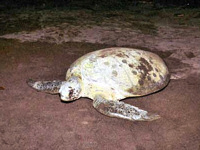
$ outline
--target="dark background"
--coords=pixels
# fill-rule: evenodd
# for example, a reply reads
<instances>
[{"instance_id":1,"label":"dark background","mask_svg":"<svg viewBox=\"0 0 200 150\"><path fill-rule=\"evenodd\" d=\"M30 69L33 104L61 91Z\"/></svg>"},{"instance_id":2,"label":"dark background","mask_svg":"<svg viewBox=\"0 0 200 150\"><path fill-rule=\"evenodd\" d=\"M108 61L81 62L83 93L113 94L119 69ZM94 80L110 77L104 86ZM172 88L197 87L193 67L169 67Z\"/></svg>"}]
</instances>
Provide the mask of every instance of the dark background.
<instances>
[{"instance_id":1,"label":"dark background","mask_svg":"<svg viewBox=\"0 0 200 150\"><path fill-rule=\"evenodd\" d=\"M195 7L200 6L199 0L171 0L166 1L157 0L153 1L117 0L0 0L0 150L200 150L200 77L200 67L199 63L200 57L200 9ZM165 61L172 74L176 75L181 78L177 80L171 80L168 86L161 91L147 96L135 98L128 98L124 102L135 106L153 113L159 114L162 118L152 122L133 122L126 120L104 116L95 110L92 106L92 101L87 98L82 98L71 103L64 103L60 102L59 95L52 95L36 91L32 89L26 84L26 80L30 79L37 80L64 80L66 71L75 60L87 53L104 48L113 47L124 47L137 48L156 53Z\"/></svg>"},{"instance_id":2,"label":"dark background","mask_svg":"<svg viewBox=\"0 0 200 150\"><path fill-rule=\"evenodd\" d=\"M112 9L117 9L129 8L133 6L137 6L139 4L150 3L155 7L199 7L200 5L200 1L198 0L142 0L144 1L136 0L1 0L0 7L1 8L12 8L31 7L71 7L91 9L103 8Z\"/></svg>"}]
</instances>

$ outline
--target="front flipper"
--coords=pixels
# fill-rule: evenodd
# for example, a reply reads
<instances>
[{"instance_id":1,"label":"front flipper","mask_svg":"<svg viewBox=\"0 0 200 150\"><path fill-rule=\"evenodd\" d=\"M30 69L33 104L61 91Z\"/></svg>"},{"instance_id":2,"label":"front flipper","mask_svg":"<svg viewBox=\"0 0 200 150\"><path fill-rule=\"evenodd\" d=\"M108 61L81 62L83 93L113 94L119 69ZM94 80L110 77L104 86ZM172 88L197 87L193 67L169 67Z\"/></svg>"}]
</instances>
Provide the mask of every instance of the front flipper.
<instances>
[{"instance_id":1,"label":"front flipper","mask_svg":"<svg viewBox=\"0 0 200 150\"><path fill-rule=\"evenodd\" d=\"M100 112L105 115L112 117L114 117L126 119L133 121L152 121L160 118L160 116L155 114L151 114L144 110L140 109L137 107L127 104L123 102L115 101L106 100L100 96L98 96L94 99L93 104L93 106Z\"/></svg>"},{"instance_id":2,"label":"front flipper","mask_svg":"<svg viewBox=\"0 0 200 150\"><path fill-rule=\"evenodd\" d=\"M61 86L64 81L55 80L53 81L34 81L30 79L27 81L27 83L28 85L33 88L37 90L38 91L44 92L52 94L56 94L59 93L59 90Z\"/></svg>"}]
</instances>

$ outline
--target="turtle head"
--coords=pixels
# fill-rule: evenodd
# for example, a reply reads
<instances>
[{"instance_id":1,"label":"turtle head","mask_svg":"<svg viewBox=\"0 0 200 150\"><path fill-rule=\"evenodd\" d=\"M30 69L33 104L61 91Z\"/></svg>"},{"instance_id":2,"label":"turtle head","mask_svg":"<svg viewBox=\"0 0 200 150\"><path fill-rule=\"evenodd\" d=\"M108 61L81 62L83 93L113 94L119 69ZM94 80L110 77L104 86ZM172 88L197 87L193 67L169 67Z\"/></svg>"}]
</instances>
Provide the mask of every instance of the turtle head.
<instances>
[{"instance_id":1,"label":"turtle head","mask_svg":"<svg viewBox=\"0 0 200 150\"><path fill-rule=\"evenodd\" d=\"M77 99L80 98L81 94L80 96L81 90L81 85L79 80L81 80L77 77L74 77L74 76L70 78L62 84L60 89L59 92L62 100L65 101L72 101Z\"/></svg>"}]
</instances>

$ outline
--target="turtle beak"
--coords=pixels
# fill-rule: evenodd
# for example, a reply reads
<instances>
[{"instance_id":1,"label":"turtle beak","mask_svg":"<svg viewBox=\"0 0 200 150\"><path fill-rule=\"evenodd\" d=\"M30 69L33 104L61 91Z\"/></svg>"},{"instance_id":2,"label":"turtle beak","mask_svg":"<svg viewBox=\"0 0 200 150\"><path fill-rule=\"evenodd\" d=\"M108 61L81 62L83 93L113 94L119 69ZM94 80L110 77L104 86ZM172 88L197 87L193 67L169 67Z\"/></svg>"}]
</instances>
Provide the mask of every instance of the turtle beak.
<instances>
[{"instance_id":1,"label":"turtle beak","mask_svg":"<svg viewBox=\"0 0 200 150\"><path fill-rule=\"evenodd\" d=\"M69 99L62 95L60 95L61 100L64 101L71 101Z\"/></svg>"},{"instance_id":2,"label":"turtle beak","mask_svg":"<svg viewBox=\"0 0 200 150\"><path fill-rule=\"evenodd\" d=\"M60 94L60 96L61 100L66 102L75 101L73 99L69 99L69 97L66 97Z\"/></svg>"}]
</instances>

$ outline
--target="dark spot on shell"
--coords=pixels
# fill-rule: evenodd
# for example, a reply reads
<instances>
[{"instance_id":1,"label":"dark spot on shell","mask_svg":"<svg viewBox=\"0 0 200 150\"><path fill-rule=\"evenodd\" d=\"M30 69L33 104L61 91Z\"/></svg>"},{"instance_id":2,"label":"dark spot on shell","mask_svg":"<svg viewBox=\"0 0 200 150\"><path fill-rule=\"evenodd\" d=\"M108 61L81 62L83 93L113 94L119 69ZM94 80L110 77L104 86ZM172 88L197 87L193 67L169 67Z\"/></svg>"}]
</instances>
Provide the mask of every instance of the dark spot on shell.
<instances>
[{"instance_id":1,"label":"dark spot on shell","mask_svg":"<svg viewBox=\"0 0 200 150\"><path fill-rule=\"evenodd\" d=\"M112 55L116 55L117 51L114 50L116 49L110 48L106 49L105 49L101 51L99 57L103 57L102 58Z\"/></svg>"},{"instance_id":2,"label":"dark spot on shell","mask_svg":"<svg viewBox=\"0 0 200 150\"><path fill-rule=\"evenodd\" d=\"M118 75L117 71L113 70L112 73L115 77L116 76Z\"/></svg>"},{"instance_id":3,"label":"dark spot on shell","mask_svg":"<svg viewBox=\"0 0 200 150\"><path fill-rule=\"evenodd\" d=\"M158 72L160 71L156 68L155 67L156 72Z\"/></svg>"},{"instance_id":4,"label":"dark spot on shell","mask_svg":"<svg viewBox=\"0 0 200 150\"><path fill-rule=\"evenodd\" d=\"M157 76L154 72L153 75L155 78Z\"/></svg>"},{"instance_id":5,"label":"dark spot on shell","mask_svg":"<svg viewBox=\"0 0 200 150\"><path fill-rule=\"evenodd\" d=\"M116 56L121 57L125 56L121 53L117 53L119 54L116 54Z\"/></svg>"},{"instance_id":6,"label":"dark spot on shell","mask_svg":"<svg viewBox=\"0 0 200 150\"><path fill-rule=\"evenodd\" d=\"M157 91L163 88L168 84L170 79L170 75L169 73L163 74L159 74L163 76L163 80L158 81L152 80L152 76L153 76L152 74L154 74L152 73L150 74L148 74L145 79L143 79L144 75L140 74L139 73L140 80L138 81L138 85L131 87L133 88L126 89L126 91L134 95L139 95L141 96L149 94ZM158 74L157 74L158 77L160 75Z\"/></svg>"},{"instance_id":7,"label":"dark spot on shell","mask_svg":"<svg viewBox=\"0 0 200 150\"><path fill-rule=\"evenodd\" d=\"M117 65L115 64L111 66L113 67L111 68L116 68Z\"/></svg>"},{"instance_id":8,"label":"dark spot on shell","mask_svg":"<svg viewBox=\"0 0 200 150\"><path fill-rule=\"evenodd\" d=\"M125 53L122 52L117 54L115 55L122 58L125 57L125 56L129 58L129 56Z\"/></svg>"},{"instance_id":9,"label":"dark spot on shell","mask_svg":"<svg viewBox=\"0 0 200 150\"><path fill-rule=\"evenodd\" d=\"M133 74L136 75L137 75L137 72L136 71L132 71Z\"/></svg>"},{"instance_id":10,"label":"dark spot on shell","mask_svg":"<svg viewBox=\"0 0 200 150\"><path fill-rule=\"evenodd\" d=\"M135 52L140 55L142 54L139 52Z\"/></svg>"},{"instance_id":11,"label":"dark spot on shell","mask_svg":"<svg viewBox=\"0 0 200 150\"><path fill-rule=\"evenodd\" d=\"M141 74L140 78L139 83L142 83L142 84L139 85L145 84L143 83L144 81L146 77L149 73L149 72L153 70L152 66L151 66L147 60L143 58L140 58L140 65L136 68L142 71Z\"/></svg>"},{"instance_id":12,"label":"dark spot on shell","mask_svg":"<svg viewBox=\"0 0 200 150\"><path fill-rule=\"evenodd\" d=\"M73 82L73 80L71 79L67 80L70 82Z\"/></svg>"},{"instance_id":13,"label":"dark spot on shell","mask_svg":"<svg viewBox=\"0 0 200 150\"><path fill-rule=\"evenodd\" d=\"M129 64L129 67L133 68L135 66L133 64Z\"/></svg>"},{"instance_id":14,"label":"dark spot on shell","mask_svg":"<svg viewBox=\"0 0 200 150\"><path fill-rule=\"evenodd\" d=\"M95 62L96 60L96 58L95 57L91 57L89 58L90 62Z\"/></svg>"},{"instance_id":15,"label":"dark spot on shell","mask_svg":"<svg viewBox=\"0 0 200 150\"><path fill-rule=\"evenodd\" d=\"M163 80L164 79L162 75L159 75L160 79Z\"/></svg>"},{"instance_id":16,"label":"dark spot on shell","mask_svg":"<svg viewBox=\"0 0 200 150\"><path fill-rule=\"evenodd\" d=\"M99 56L99 57L103 58L107 56L106 54L103 54Z\"/></svg>"},{"instance_id":17,"label":"dark spot on shell","mask_svg":"<svg viewBox=\"0 0 200 150\"><path fill-rule=\"evenodd\" d=\"M132 94L134 94L134 92L133 88L130 88L126 90L128 92Z\"/></svg>"},{"instance_id":18,"label":"dark spot on shell","mask_svg":"<svg viewBox=\"0 0 200 150\"><path fill-rule=\"evenodd\" d=\"M140 58L141 65L137 67L139 68L139 69L144 71L145 73L149 73L148 72L153 70L152 66L150 65L146 59L142 58Z\"/></svg>"},{"instance_id":19,"label":"dark spot on shell","mask_svg":"<svg viewBox=\"0 0 200 150\"><path fill-rule=\"evenodd\" d=\"M123 63L127 63L127 60L123 59L122 61Z\"/></svg>"},{"instance_id":20,"label":"dark spot on shell","mask_svg":"<svg viewBox=\"0 0 200 150\"><path fill-rule=\"evenodd\" d=\"M104 62L105 65L109 65L109 62Z\"/></svg>"},{"instance_id":21,"label":"dark spot on shell","mask_svg":"<svg viewBox=\"0 0 200 150\"><path fill-rule=\"evenodd\" d=\"M143 80L139 80L139 84L142 85L144 84L144 81Z\"/></svg>"},{"instance_id":22,"label":"dark spot on shell","mask_svg":"<svg viewBox=\"0 0 200 150\"><path fill-rule=\"evenodd\" d=\"M152 60L148 61L152 64L153 64Z\"/></svg>"},{"instance_id":23,"label":"dark spot on shell","mask_svg":"<svg viewBox=\"0 0 200 150\"><path fill-rule=\"evenodd\" d=\"M112 54L115 53L112 48L108 48L110 49L106 49L102 51L101 50L99 57L103 57L101 58L107 57L107 56Z\"/></svg>"},{"instance_id":24,"label":"dark spot on shell","mask_svg":"<svg viewBox=\"0 0 200 150\"><path fill-rule=\"evenodd\" d=\"M129 54L128 56L125 52L124 54L125 56L129 58Z\"/></svg>"},{"instance_id":25,"label":"dark spot on shell","mask_svg":"<svg viewBox=\"0 0 200 150\"><path fill-rule=\"evenodd\" d=\"M147 78L150 82L151 78L150 75L149 77L148 75Z\"/></svg>"}]
</instances>

